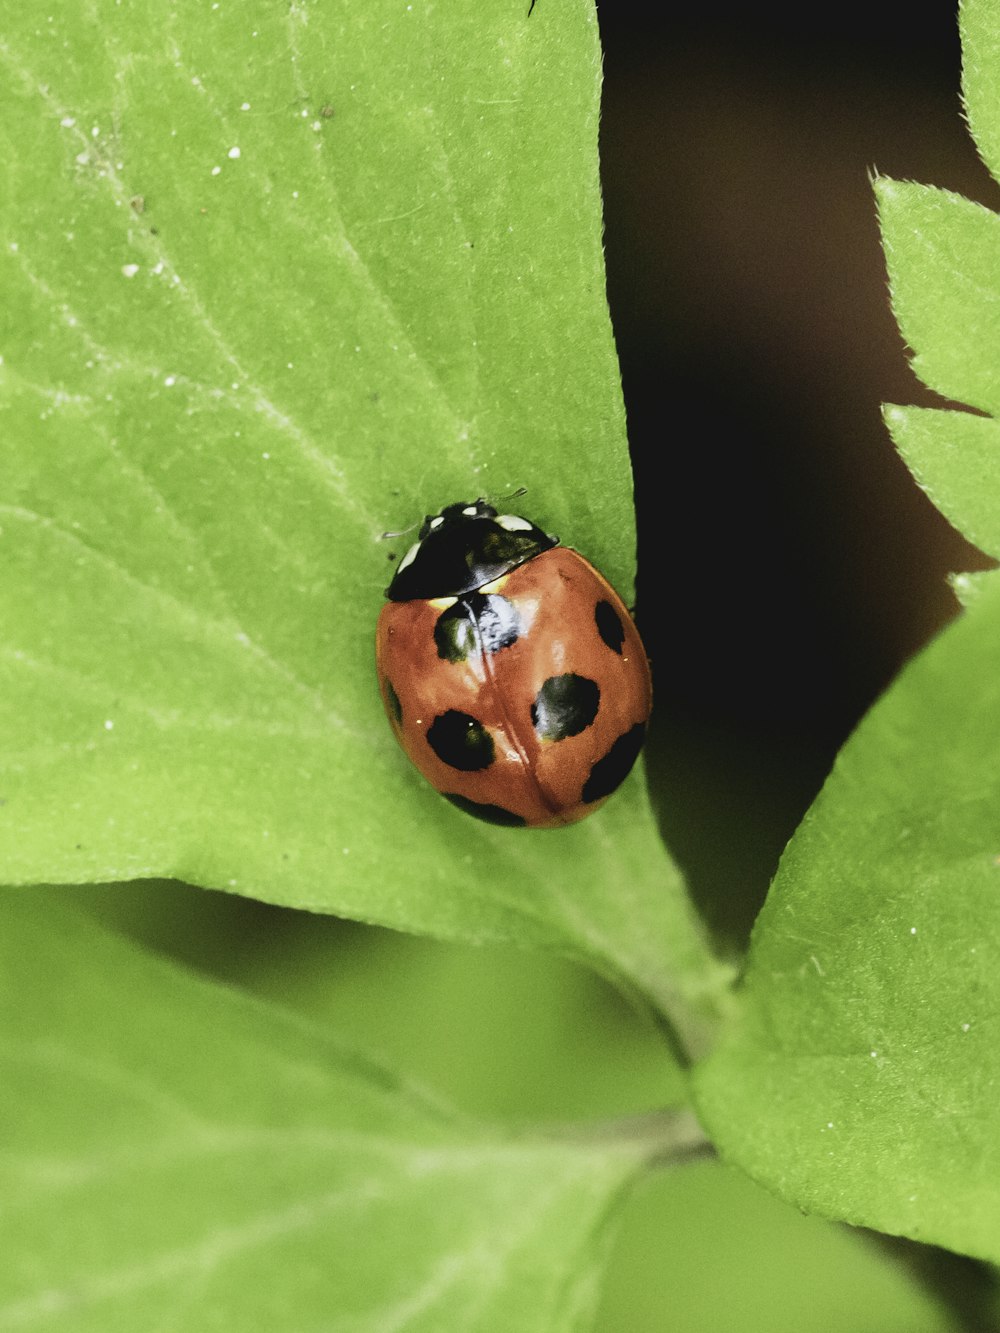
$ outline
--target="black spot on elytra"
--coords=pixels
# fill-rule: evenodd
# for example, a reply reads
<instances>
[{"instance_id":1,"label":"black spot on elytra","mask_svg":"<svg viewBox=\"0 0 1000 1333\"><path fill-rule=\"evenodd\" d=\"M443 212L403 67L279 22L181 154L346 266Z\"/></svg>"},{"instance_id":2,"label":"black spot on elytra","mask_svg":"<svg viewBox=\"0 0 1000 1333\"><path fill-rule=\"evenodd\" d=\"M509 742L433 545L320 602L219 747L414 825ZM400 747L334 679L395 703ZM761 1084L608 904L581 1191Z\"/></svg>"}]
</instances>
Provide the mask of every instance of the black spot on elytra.
<instances>
[{"instance_id":1,"label":"black spot on elytra","mask_svg":"<svg viewBox=\"0 0 1000 1333\"><path fill-rule=\"evenodd\" d=\"M524 827L527 821L521 816L500 806L476 802L457 794L443 793L446 799L459 809L476 818L495 825L510 827Z\"/></svg>"},{"instance_id":2,"label":"black spot on elytra","mask_svg":"<svg viewBox=\"0 0 1000 1333\"><path fill-rule=\"evenodd\" d=\"M563 675L550 677L542 685L531 708L531 720L537 734L541 740L558 741L578 734L592 723L597 714L600 701L600 689L594 681L571 672Z\"/></svg>"},{"instance_id":3,"label":"black spot on elytra","mask_svg":"<svg viewBox=\"0 0 1000 1333\"><path fill-rule=\"evenodd\" d=\"M439 616L434 628L434 637L439 657L450 662L463 662L482 645L484 651L494 653L517 642L521 626L516 608L508 599L496 594L483 594L476 592L461 598Z\"/></svg>"},{"instance_id":4,"label":"black spot on elytra","mask_svg":"<svg viewBox=\"0 0 1000 1333\"><path fill-rule=\"evenodd\" d=\"M631 770L643 745L646 727L644 723L639 723L617 739L605 756L593 765L589 776L583 787L581 795L583 802L590 803L603 799L617 789Z\"/></svg>"},{"instance_id":5,"label":"black spot on elytra","mask_svg":"<svg viewBox=\"0 0 1000 1333\"><path fill-rule=\"evenodd\" d=\"M385 693L391 719L399 727L402 723L402 707L398 696L391 682L387 678L385 681Z\"/></svg>"},{"instance_id":6,"label":"black spot on elytra","mask_svg":"<svg viewBox=\"0 0 1000 1333\"><path fill-rule=\"evenodd\" d=\"M456 710L448 710L435 718L427 733L427 741L440 760L451 767L464 772L479 771L489 767L494 758L494 742L489 732L472 716Z\"/></svg>"},{"instance_id":7,"label":"black spot on elytra","mask_svg":"<svg viewBox=\"0 0 1000 1333\"><path fill-rule=\"evenodd\" d=\"M597 628L601 638L608 647L620 655L622 651L625 635L624 627L618 614L610 602L602 600L596 604L594 616Z\"/></svg>"}]
</instances>

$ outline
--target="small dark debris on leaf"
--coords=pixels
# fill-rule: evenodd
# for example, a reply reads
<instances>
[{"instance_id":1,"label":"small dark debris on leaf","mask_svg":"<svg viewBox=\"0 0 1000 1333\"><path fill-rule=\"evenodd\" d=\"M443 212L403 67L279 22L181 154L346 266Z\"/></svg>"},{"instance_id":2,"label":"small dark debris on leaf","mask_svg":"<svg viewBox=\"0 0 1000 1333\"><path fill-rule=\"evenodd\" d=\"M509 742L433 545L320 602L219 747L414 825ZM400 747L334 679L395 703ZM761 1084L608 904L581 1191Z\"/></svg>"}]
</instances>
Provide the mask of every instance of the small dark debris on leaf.
<instances>
[{"instance_id":1,"label":"small dark debris on leaf","mask_svg":"<svg viewBox=\"0 0 1000 1333\"><path fill-rule=\"evenodd\" d=\"M145 210L145 201L144 196L137 194L130 198L130 206L135 213L141 215Z\"/></svg>"},{"instance_id":2,"label":"small dark debris on leaf","mask_svg":"<svg viewBox=\"0 0 1000 1333\"><path fill-rule=\"evenodd\" d=\"M333 117L335 113L334 107L328 103L322 106L319 113L322 118L329 119Z\"/></svg>"}]
</instances>

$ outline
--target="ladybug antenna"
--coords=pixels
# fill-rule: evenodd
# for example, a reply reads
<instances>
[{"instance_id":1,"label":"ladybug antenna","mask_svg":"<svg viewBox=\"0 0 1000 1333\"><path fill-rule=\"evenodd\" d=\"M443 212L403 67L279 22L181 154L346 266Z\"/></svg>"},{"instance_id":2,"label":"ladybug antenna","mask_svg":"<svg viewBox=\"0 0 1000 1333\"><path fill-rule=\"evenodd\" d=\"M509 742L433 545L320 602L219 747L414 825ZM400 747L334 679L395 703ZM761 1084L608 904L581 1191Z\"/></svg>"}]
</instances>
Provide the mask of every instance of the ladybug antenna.
<instances>
[{"instance_id":1,"label":"ladybug antenna","mask_svg":"<svg viewBox=\"0 0 1000 1333\"><path fill-rule=\"evenodd\" d=\"M397 532L385 531L380 534L379 540L389 540L404 536L413 531L420 526L420 520L408 526L408 528Z\"/></svg>"},{"instance_id":2,"label":"ladybug antenna","mask_svg":"<svg viewBox=\"0 0 1000 1333\"><path fill-rule=\"evenodd\" d=\"M526 486L520 486L515 490L503 496L499 497L502 502L518 498L526 494L528 489Z\"/></svg>"}]
</instances>

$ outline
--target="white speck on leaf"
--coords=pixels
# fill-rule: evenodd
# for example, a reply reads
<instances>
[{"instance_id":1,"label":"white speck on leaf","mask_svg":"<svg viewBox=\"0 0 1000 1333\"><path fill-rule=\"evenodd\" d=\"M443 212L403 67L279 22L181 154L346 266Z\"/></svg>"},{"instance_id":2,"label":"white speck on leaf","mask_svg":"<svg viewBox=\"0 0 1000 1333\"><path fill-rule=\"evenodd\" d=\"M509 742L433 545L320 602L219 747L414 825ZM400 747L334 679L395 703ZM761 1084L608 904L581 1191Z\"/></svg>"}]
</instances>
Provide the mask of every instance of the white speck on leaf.
<instances>
[{"instance_id":1,"label":"white speck on leaf","mask_svg":"<svg viewBox=\"0 0 1000 1333\"><path fill-rule=\"evenodd\" d=\"M139 271L139 265L134 263L123 265L120 272L127 278L133 278Z\"/></svg>"},{"instance_id":2,"label":"white speck on leaf","mask_svg":"<svg viewBox=\"0 0 1000 1333\"><path fill-rule=\"evenodd\" d=\"M241 149L237 146L233 146L228 151L227 156L231 159L238 159L241 155Z\"/></svg>"}]
</instances>

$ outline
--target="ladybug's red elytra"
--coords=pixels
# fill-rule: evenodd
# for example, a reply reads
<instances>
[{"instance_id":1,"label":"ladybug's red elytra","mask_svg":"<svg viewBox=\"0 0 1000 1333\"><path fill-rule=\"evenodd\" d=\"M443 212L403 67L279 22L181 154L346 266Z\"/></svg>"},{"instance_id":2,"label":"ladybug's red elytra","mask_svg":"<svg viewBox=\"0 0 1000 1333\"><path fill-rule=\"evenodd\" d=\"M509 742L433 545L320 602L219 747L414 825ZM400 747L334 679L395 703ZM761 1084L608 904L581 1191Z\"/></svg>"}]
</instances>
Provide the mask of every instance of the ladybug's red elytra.
<instances>
[{"instance_id":1,"label":"ladybug's red elytra","mask_svg":"<svg viewBox=\"0 0 1000 1333\"><path fill-rule=\"evenodd\" d=\"M638 631L616 591L584 557L520 516L500 514L483 500L449 505L423 522L417 543L402 557L388 590L376 631L376 665L385 710L400 745L427 780L458 808L494 824L545 828L574 823L602 805L628 775L641 749L653 698L649 665Z\"/></svg>"}]
</instances>

